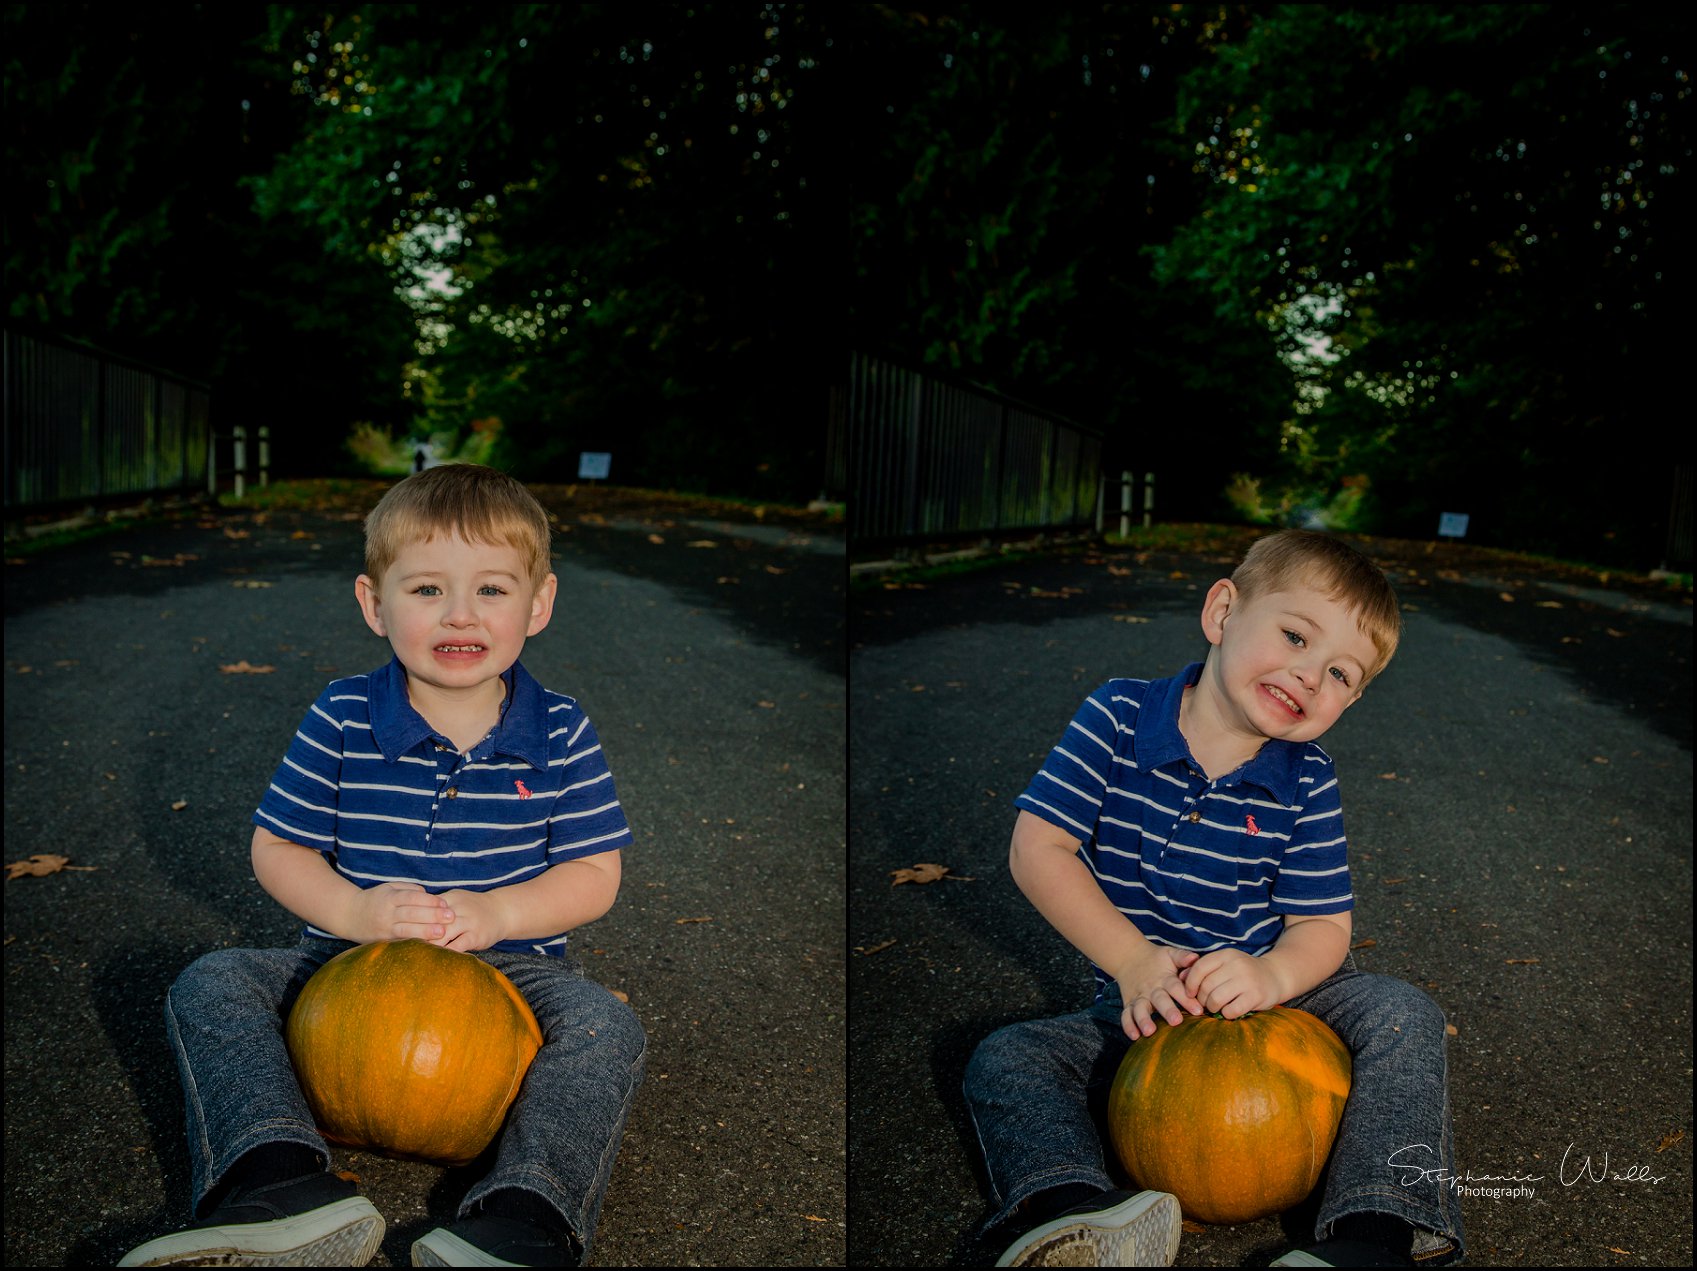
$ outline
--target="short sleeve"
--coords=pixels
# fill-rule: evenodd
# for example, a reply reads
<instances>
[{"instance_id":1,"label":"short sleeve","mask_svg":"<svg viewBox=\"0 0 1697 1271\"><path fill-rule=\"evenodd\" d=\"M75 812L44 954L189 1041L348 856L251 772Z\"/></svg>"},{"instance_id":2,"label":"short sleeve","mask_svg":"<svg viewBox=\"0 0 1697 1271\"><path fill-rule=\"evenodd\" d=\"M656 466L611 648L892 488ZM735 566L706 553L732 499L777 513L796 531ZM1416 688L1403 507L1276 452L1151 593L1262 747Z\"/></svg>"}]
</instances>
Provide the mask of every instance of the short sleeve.
<instances>
[{"instance_id":1,"label":"short sleeve","mask_svg":"<svg viewBox=\"0 0 1697 1271\"><path fill-rule=\"evenodd\" d=\"M301 722L252 819L254 824L289 841L330 853L336 848L338 792L344 752L344 731L347 725L335 708L339 684L332 684L320 695Z\"/></svg>"},{"instance_id":2,"label":"short sleeve","mask_svg":"<svg viewBox=\"0 0 1697 1271\"><path fill-rule=\"evenodd\" d=\"M1094 838L1121 730L1109 683L1104 685L1087 697L1025 791L1015 801L1016 805L1086 843Z\"/></svg>"},{"instance_id":3,"label":"short sleeve","mask_svg":"<svg viewBox=\"0 0 1697 1271\"><path fill-rule=\"evenodd\" d=\"M1299 780L1299 805L1290 840L1283 852L1269 904L1269 912L1291 915L1342 913L1354 908L1338 779L1332 762L1318 747L1310 746L1301 765Z\"/></svg>"},{"instance_id":4,"label":"short sleeve","mask_svg":"<svg viewBox=\"0 0 1697 1271\"><path fill-rule=\"evenodd\" d=\"M550 864L589 856L627 846L633 841L598 735L588 717L574 707L565 722L566 744L562 784L550 815L548 856Z\"/></svg>"}]
</instances>

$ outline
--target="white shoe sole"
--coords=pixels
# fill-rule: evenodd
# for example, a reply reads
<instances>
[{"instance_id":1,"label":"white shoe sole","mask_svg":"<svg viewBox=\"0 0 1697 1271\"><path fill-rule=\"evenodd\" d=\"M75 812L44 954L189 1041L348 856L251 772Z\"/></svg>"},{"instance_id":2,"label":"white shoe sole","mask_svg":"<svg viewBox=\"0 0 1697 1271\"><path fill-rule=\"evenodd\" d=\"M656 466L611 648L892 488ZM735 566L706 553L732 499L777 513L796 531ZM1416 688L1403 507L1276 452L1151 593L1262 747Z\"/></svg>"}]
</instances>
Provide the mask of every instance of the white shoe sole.
<instances>
[{"instance_id":1,"label":"white shoe sole","mask_svg":"<svg viewBox=\"0 0 1697 1271\"><path fill-rule=\"evenodd\" d=\"M1091 1213L1066 1215L1035 1228L1007 1250L996 1266L1164 1267L1173 1265L1179 1247L1182 1221L1178 1199L1169 1193L1144 1191L1108 1209Z\"/></svg>"},{"instance_id":2,"label":"white shoe sole","mask_svg":"<svg viewBox=\"0 0 1697 1271\"><path fill-rule=\"evenodd\" d=\"M288 1218L259 1223L193 1229L154 1240L133 1250L116 1264L120 1267L195 1266L303 1266L358 1267L366 1265L379 1249L385 1229L384 1220L367 1198L355 1196Z\"/></svg>"}]
</instances>

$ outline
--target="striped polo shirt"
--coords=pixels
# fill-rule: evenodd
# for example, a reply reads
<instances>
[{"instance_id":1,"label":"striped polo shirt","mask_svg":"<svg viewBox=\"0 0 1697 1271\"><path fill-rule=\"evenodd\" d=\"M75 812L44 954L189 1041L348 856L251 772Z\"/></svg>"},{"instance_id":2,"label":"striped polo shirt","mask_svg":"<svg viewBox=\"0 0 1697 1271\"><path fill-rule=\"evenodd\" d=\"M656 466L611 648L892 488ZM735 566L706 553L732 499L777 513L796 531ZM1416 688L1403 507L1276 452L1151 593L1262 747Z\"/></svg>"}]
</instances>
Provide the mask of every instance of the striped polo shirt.
<instances>
[{"instance_id":1,"label":"striped polo shirt","mask_svg":"<svg viewBox=\"0 0 1697 1271\"><path fill-rule=\"evenodd\" d=\"M534 878L554 864L623 847L633 841L594 728L573 699L544 689L516 662L503 677L507 689L500 719L493 731L463 755L411 706L404 668L396 658L381 670L332 682L309 709L253 818L255 824L287 840L323 851L339 874L365 889L387 882L415 882L434 894L455 888L484 891ZM568 935L563 933L538 941L502 941L492 948L564 957ZM307 934L331 935L308 924Z\"/></svg>"},{"instance_id":2,"label":"striped polo shirt","mask_svg":"<svg viewBox=\"0 0 1697 1271\"><path fill-rule=\"evenodd\" d=\"M1252 760L1215 781L1205 776L1177 726L1184 689L1198 681L1203 665L1195 662L1177 677L1161 680L1112 679L1089 696L1016 805L1082 840L1079 854L1111 901L1151 942L1202 952L1229 947L1257 956L1271 947L1283 930L1283 914L1339 914L1353 908L1339 790L1333 762L1317 744L1267 740ZM1099 990L1110 978L1095 968Z\"/></svg>"}]
</instances>

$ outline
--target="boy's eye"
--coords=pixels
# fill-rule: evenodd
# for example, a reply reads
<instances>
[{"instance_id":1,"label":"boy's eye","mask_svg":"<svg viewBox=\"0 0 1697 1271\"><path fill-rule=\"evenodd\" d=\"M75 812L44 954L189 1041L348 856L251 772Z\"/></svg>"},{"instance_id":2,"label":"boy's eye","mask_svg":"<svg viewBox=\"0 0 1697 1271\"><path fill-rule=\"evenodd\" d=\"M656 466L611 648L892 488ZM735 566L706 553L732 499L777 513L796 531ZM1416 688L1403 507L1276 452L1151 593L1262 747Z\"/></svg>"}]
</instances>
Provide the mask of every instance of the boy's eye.
<instances>
[{"instance_id":1,"label":"boy's eye","mask_svg":"<svg viewBox=\"0 0 1697 1271\"><path fill-rule=\"evenodd\" d=\"M480 594L493 595L505 595L505 590L497 585L491 584L487 584L480 588Z\"/></svg>"},{"instance_id":2,"label":"boy's eye","mask_svg":"<svg viewBox=\"0 0 1697 1271\"><path fill-rule=\"evenodd\" d=\"M1339 682L1346 687L1350 684L1346 672L1340 668L1335 667L1330 669L1330 674Z\"/></svg>"},{"instance_id":3,"label":"boy's eye","mask_svg":"<svg viewBox=\"0 0 1697 1271\"><path fill-rule=\"evenodd\" d=\"M438 594L440 589L435 584L423 584L414 589L414 593L421 596Z\"/></svg>"},{"instance_id":4,"label":"boy's eye","mask_svg":"<svg viewBox=\"0 0 1697 1271\"><path fill-rule=\"evenodd\" d=\"M1283 633L1288 642L1294 646L1301 647L1303 643L1303 639L1299 634L1286 629Z\"/></svg>"}]
</instances>

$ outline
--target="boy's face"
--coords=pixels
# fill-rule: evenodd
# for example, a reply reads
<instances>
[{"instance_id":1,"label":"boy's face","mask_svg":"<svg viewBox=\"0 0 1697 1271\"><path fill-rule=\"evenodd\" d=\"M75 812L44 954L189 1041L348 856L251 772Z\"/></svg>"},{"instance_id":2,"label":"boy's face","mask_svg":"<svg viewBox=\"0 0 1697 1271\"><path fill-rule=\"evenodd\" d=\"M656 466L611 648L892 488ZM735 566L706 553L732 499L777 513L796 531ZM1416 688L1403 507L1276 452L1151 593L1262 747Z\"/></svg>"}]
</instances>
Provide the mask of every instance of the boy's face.
<instances>
[{"instance_id":1,"label":"boy's face","mask_svg":"<svg viewBox=\"0 0 1697 1271\"><path fill-rule=\"evenodd\" d=\"M1229 580L1219 580L1210 591L1203 612L1203 629L1215 650L1210 656L1204 679L1216 696L1223 722L1235 730L1296 742L1318 740L1360 696L1363 683L1379 659L1375 644L1359 627L1350 608L1317 588L1299 585L1246 599Z\"/></svg>"},{"instance_id":2,"label":"boy's face","mask_svg":"<svg viewBox=\"0 0 1697 1271\"><path fill-rule=\"evenodd\" d=\"M557 579L550 573L540 587L533 587L521 552L511 546L469 542L454 534L409 544L376 581L362 574L355 584L364 617L373 631L387 639L408 673L409 681L459 696L495 680L518 660L526 638L541 631L550 620Z\"/></svg>"}]
</instances>

